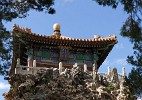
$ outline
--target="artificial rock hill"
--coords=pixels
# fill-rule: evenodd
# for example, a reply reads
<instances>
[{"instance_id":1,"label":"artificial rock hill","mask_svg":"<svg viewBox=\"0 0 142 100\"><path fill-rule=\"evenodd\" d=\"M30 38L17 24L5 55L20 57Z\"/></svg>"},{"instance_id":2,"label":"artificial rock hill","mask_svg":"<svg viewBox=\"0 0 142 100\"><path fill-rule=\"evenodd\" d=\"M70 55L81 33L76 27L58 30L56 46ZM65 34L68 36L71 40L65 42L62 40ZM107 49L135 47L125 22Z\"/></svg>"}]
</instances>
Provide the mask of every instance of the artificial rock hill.
<instances>
[{"instance_id":1,"label":"artificial rock hill","mask_svg":"<svg viewBox=\"0 0 142 100\"><path fill-rule=\"evenodd\" d=\"M125 80L125 76L119 76L117 72L117 69L115 68L107 74L104 75L100 73L98 73L95 69L91 72L85 69L86 70L84 70L76 65L78 64L74 65L72 69L63 69L61 66L58 70L58 68L52 68L40 69L34 74L16 74L10 77L9 82L11 86L10 90L8 93L4 93L5 99L6 100L136 100L131 94L127 85L126 84Z\"/></svg>"}]
</instances>

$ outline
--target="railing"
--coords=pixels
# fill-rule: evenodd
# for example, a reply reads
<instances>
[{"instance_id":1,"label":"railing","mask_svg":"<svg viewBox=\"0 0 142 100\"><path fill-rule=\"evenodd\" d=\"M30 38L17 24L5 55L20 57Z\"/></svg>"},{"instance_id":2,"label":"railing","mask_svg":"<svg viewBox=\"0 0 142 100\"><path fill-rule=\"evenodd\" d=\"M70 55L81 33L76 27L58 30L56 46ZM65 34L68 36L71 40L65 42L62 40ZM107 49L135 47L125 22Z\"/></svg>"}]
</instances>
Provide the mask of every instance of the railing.
<instances>
[{"instance_id":1,"label":"railing","mask_svg":"<svg viewBox=\"0 0 142 100\"><path fill-rule=\"evenodd\" d=\"M37 72L37 70L43 69L47 70L45 69L49 69L45 67L32 67L24 66L20 65L20 66L15 68L15 74L23 74L21 75L31 74L35 75Z\"/></svg>"},{"instance_id":2,"label":"railing","mask_svg":"<svg viewBox=\"0 0 142 100\"><path fill-rule=\"evenodd\" d=\"M37 67L36 64L36 60L33 60L33 64L32 65L34 66L30 66L30 60L28 60L28 66L24 66L20 65L20 60L18 57L17 62L17 64L15 70L15 74L23 74L21 75L31 74L35 75L39 69L45 69L45 70L49 68L45 67ZM108 73L101 73L103 72L99 73L97 71L97 64L95 64L97 63L93 64L92 70L93 68L92 73L92 74L96 74L97 73L100 75L105 76L109 76L107 75L111 76L112 72L111 73L111 69L112 68L108 67ZM119 74L117 73L119 77L123 77L124 76L125 78L126 74L124 66L122 69L122 74ZM63 65L61 61L59 64L59 74L61 74L62 73L64 68L63 69ZM84 72L85 72L89 71L87 70L87 66L88 65L84 64ZM78 63L76 63L72 66L75 67L79 66L78 65Z\"/></svg>"}]
</instances>

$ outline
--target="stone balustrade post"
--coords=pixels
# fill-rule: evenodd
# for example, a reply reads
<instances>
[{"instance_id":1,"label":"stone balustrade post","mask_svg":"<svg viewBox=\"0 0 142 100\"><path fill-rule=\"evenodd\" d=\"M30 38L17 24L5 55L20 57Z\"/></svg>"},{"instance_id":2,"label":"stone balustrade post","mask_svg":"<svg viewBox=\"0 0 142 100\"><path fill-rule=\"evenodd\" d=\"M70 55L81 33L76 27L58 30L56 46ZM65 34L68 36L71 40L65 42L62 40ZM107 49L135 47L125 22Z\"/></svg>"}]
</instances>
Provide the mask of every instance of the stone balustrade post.
<instances>
[{"instance_id":1,"label":"stone balustrade post","mask_svg":"<svg viewBox=\"0 0 142 100\"><path fill-rule=\"evenodd\" d=\"M35 69L36 65L36 60L33 60L33 66Z\"/></svg>"},{"instance_id":2,"label":"stone balustrade post","mask_svg":"<svg viewBox=\"0 0 142 100\"><path fill-rule=\"evenodd\" d=\"M125 77L126 75L125 67L123 67L122 70L122 76Z\"/></svg>"},{"instance_id":3,"label":"stone balustrade post","mask_svg":"<svg viewBox=\"0 0 142 100\"><path fill-rule=\"evenodd\" d=\"M87 66L88 65L84 64L84 72L87 72Z\"/></svg>"},{"instance_id":4,"label":"stone balustrade post","mask_svg":"<svg viewBox=\"0 0 142 100\"><path fill-rule=\"evenodd\" d=\"M111 76L111 69L109 65L108 68L108 75Z\"/></svg>"},{"instance_id":5,"label":"stone balustrade post","mask_svg":"<svg viewBox=\"0 0 142 100\"><path fill-rule=\"evenodd\" d=\"M19 59L18 57L16 66L15 70L15 74L19 73L20 69L21 71L20 64L20 57Z\"/></svg>"},{"instance_id":6,"label":"stone balustrade post","mask_svg":"<svg viewBox=\"0 0 142 100\"><path fill-rule=\"evenodd\" d=\"M60 75L63 71L63 66L62 62L59 62L59 73Z\"/></svg>"},{"instance_id":7,"label":"stone balustrade post","mask_svg":"<svg viewBox=\"0 0 142 100\"><path fill-rule=\"evenodd\" d=\"M27 61L28 65L27 63L28 67L30 67L30 59L29 57ZM31 69L27 68L27 72L28 71Z\"/></svg>"},{"instance_id":8,"label":"stone balustrade post","mask_svg":"<svg viewBox=\"0 0 142 100\"><path fill-rule=\"evenodd\" d=\"M110 81L111 79L111 69L109 65L108 67L107 80Z\"/></svg>"},{"instance_id":9,"label":"stone balustrade post","mask_svg":"<svg viewBox=\"0 0 142 100\"><path fill-rule=\"evenodd\" d=\"M27 64L29 68L30 64L30 60L29 57L27 61L28 64Z\"/></svg>"},{"instance_id":10,"label":"stone balustrade post","mask_svg":"<svg viewBox=\"0 0 142 100\"><path fill-rule=\"evenodd\" d=\"M94 81L95 80L97 76L97 64L96 61L93 65L93 74L92 72L93 76Z\"/></svg>"},{"instance_id":11,"label":"stone balustrade post","mask_svg":"<svg viewBox=\"0 0 142 100\"><path fill-rule=\"evenodd\" d=\"M35 75L37 70L36 67L36 60L33 60L33 74Z\"/></svg>"}]
</instances>

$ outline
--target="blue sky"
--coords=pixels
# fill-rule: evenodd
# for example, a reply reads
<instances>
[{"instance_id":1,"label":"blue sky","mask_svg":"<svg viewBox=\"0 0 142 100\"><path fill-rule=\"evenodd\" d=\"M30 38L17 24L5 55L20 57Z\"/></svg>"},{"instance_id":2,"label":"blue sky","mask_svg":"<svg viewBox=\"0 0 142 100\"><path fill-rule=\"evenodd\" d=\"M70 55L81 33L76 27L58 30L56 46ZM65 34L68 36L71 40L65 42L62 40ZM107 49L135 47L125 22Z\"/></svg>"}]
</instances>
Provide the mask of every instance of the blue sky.
<instances>
[{"instance_id":1,"label":"blue sky","mask_svg":"<svg viewBox=\"0 0 142 100\"><path fill-rule=\"evenodd\" d=\"M127 75L130 71L132 67L131 65L127 64L126 60L127 56L133 54L132 48L131 44L127 38L123 38L119 35L121 26L122 26L126 19L128 15L124 12L121 6L119 6L116 10L112 9L109 7L103 7L98 5L92 0L56 0L55 4L56 14L52 15L51 15L45 13L41 13L33 11L29 12L29 16L27 18L23 19L16 19L11 22L5 22L5 26L6 26L8 30L12 31L13 25L15 23L22 27L27 28L25 27L31 28L32 32L45 35L52 35L53 31L53 24L56 23L60 23L61 27L61 33L62 35L74 38L93 38L94 34L104 37L115 34L117 35L118 43L113 49L105 61L102 65L99 70L99 72L107 72L107 68L108 66L115 67L117 68L119 73L121 73L122 66L126 68ZM1 96L4 91L8 91L9 86L7 81L3 81L3 77L0 77L0 100L3 100L3 97Z\"/></svg>"}]
</instances>

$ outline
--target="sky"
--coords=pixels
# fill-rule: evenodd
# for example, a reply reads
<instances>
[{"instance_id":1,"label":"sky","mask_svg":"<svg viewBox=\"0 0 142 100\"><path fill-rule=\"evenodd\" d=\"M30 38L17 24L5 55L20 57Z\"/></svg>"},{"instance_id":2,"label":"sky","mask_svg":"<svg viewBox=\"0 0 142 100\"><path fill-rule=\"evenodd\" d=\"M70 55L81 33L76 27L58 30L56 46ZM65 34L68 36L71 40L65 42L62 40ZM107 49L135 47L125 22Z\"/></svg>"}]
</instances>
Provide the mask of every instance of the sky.
<instances>
[{"instance_id":1,"label":"sky","mask_svg":"<svg viewBox=\"0 0 142 100\"><path fill-rule=\"evenodd\" d=\"M92 0L54 0L56 1L54 7L56 10L56 14L50 15L46 13L42 12L38 12L32 11L29 12L29 16L23 19L16 19L11 22L4 22L7 29L11 31L12 31L13 25L16 24L22 27L27 28L31 28L32 32L35 33L45 35L52 35L53 33L53 24L58 23L61 25L61 34L68 37L75 38L93 38L95 34L96 35L99 35L103 37L106 37L110 35L116 34L118 42L114 47L110 53L107 58L101 66L99 70L99 72L107 72L107 67L109 66L112 68L116 67L118 71L118 73L121 73L122 67L125 67L127 75L131 70L132 66L127 63L126 60L128 55L132 55L133 54L132 45L129 41L129 39L127 38L122 38L119 33L120 33L120 30L128 15L124 12L121 5L116 9L113 9L109 7L104 7L100 6L95 2ZM0 100L4 100L5 99L1 96L3 92L4 92L8 91L9 87L10 87L7 81L3 80L3 77L0 77Z\"/></svg>"}]
</instances>

